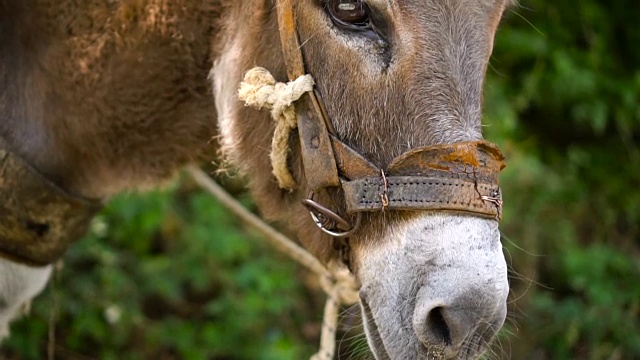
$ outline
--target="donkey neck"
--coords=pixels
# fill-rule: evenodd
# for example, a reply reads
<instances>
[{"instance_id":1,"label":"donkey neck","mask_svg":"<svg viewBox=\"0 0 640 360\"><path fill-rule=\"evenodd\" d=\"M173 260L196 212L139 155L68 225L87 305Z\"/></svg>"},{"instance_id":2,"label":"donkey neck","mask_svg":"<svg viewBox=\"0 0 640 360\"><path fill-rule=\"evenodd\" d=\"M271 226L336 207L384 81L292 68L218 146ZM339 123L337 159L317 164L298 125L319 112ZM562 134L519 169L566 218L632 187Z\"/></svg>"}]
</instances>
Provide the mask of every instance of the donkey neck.
<instances>
[{"instance_id":1,"label":"donkey neck","mask_svg":"<svg viewBox=\"0 0 640 360\"><path fill-rule=\"evenodd\" d=\"M150 187L172 176L181 166L213 151L208 142L215 133L215 115L206 77L210 67L211 34L216 31L211 24L220 9L215 1L178 0L170 2L111 1L95 0L80 2L41 0L30 0L17 4L2 4L3 29L0 39L4 67L0 69L0 133L14 152L51 180L67 191L91 198L105 198L124 190Z\"/></svg>"}]
</instances>

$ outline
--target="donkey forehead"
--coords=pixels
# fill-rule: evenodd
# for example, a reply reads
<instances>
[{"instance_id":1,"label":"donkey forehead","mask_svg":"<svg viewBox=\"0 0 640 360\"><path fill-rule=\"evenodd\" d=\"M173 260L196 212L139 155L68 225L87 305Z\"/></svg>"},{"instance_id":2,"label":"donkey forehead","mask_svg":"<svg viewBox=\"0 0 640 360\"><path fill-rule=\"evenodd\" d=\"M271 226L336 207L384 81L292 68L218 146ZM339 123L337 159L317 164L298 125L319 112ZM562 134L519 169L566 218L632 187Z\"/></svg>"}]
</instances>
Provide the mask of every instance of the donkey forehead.
<instances>
[{"instance_id":1,"label":"donkey forehead","mask_svg":"<svg viewBox=\"0 0 640 360\"><path fill-rule=\"evenodd\" d=\"M365 57L373 58L378 63L373 65L368 75L376 76L381 70L388 75L387 66L378 62L382 58L398 60L403 55L416 61L431 60L429 65L434 66L433 56L427 58L414 56L411 51L434 55L452 55L447 49L456 48L464 52L467 59L481 60L490 54L495 31L504 10L513 0L363 0L375 13L377 32L381 37L377 43L348 30L340 30L330 24L326 16L321 16L319 21L317 10L309 12L303 10L298 16L306 19L306 36L303 36L303 48L308 42L315 42L313 38L325 38L321 51L336 46L346 46L348 52L358 52ZM341 41L331 44L336 38ZM308 6L314 2L305 2ZM342 51L336 53L344 55ZM333 66L331 61L328 66ZM322 0L326 2L333 0Z\"/></svg>"},{"instance_id":2,"label":"donkey forehead","mask_svg":"<svg viewBox=\"0 0 640 360\"><path fill-rule=\"evenodd\" d=\"M367 0L366 2L370 5L375 6L381 8L400 8L412 5L423 5L429 2L434 2L427 0ZM491 6L497 3L512 3L514 0L437 0L436 2L464 3L475 4L482 6Z\"/></svg>"},{"instance_id":3,"label":"donkey forehead","mask_svg":"<svg viewBox=\"0 0 640 360\"><path fill-rule=\"evenodd\" d=\"M397 11L420 8L427 10L432 6L440 4L459 5L463 4L468 9L476 8L490 10L495 10L500 11L501 7L506 6L513 3L516 0L364 0L370 6L380 10Z\"/></svg>"},{"instance_id":4,"label":"donkey forehead","mask_svg":"<svg viewBox=\"0 0 640 360\"><path fill-rule=\"evenodd\" d=\"M485 68L491 51L494 32L507 0L365 0L378 16L376 21L385 23L384 38L378 41L335 28L320 10L299 12L303 45L306 54L307 68L316 79L318 87L325 100L327 109L341 138L379 165L387 164L390 160L413 147L480 139L481 94Z\"/></svg>"}]
</instances>

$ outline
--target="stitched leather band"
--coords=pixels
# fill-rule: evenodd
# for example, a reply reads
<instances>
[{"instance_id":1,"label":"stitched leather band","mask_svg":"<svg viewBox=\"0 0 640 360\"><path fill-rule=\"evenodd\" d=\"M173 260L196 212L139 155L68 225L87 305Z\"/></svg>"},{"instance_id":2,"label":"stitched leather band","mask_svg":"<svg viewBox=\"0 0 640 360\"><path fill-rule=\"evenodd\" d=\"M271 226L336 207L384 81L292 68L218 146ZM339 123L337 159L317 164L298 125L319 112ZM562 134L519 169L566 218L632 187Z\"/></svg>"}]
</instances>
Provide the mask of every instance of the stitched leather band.
<instances>
[{"instance_id":1,"label":"stitched leather band","mask_svg":"<svg viewBox=\"0 0 640 360\"><path fill-rule=\"evenodd\" d=\"M60 258L69 246L86 232L92 218L102 206L101 202L84 199L68 194L46 179L16 155L8 150L0 137L0 256L18 262L34 266L41 266L49 264Z\"/></svg>"},{"instance_id":2,"label":"stitched leather band","mask_svg":"<svg viewBox=\"0 0 640 360\"><path fill-rule=\"evenodd\" d=\"M481 140L413 149L395 159L384 172L333 136L332 142L340 173L347 179L342 182L346 205L346 209L349 214L362 211L399 210L443 210L464 212L480 216L499 219L501 215L501 197L498 182L498 173L504 167L503 156L494 144Z\"/></svg>"},{"instance_id":3,"label":"stitched leather band","mask_svg":"<svg viewBox=\"0 0 640 360\"><path fill-rule=\"evenodd\" d=\"M347 212L351 214L362 211L399 210L442 210L466 212L489 218L500 218L499 207L494 203L483 200L482 196L499 199L499 186L485 183L476 183L467 180L455 179L433 178L414 176L395 176L386 178L386 190L384 178L378 177L369 177L343 183L343 187ZM387 207L383 204L388 201Z\"/></svg>"}]
</instances>

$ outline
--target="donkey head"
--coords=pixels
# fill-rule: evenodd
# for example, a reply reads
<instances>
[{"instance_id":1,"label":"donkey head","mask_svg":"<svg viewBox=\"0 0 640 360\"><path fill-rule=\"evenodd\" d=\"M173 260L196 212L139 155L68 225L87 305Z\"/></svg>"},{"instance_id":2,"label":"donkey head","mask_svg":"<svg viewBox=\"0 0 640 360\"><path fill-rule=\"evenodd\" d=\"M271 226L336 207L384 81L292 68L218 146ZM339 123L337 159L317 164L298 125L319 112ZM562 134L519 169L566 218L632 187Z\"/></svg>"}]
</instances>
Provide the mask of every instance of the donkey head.
<instances>
[{"instance_id":1,"label":"donkey head","mask_svg":"<svg viewBox=\"0 0 640 360\"><path fill-rule=\"evenodd\" d=\"M295 11L306 71L312 75L338 138L384 170L397 156L417 147L481 139L481 90L495 32L507 0L301 0L295 2ZM504 322L508 289L506 264L502 253L497 221L459 214L428 211L388 211L365 216L358 231L349 238L350 251L349 262L361 286L360 303L369 344L378 359L414 359L431 357L472 358L482 352ZM291 192L280 190L272 177L268 154L274 127L267 113L243 107L236 97L238 85L247 70L257 65L270 69L282 82L286 79L279 38L274 1L230 2L217 39L212 78L223 147L229 159L249 175L252 190L263 213L274 220L284 221L316 255L328 262L338 260L330 238L319 231L308 217L300 202L310 189L301 188ZM303 173L296 138L292 136L290 166L300 185L313 174ZM339 194L328 193L320 196L324 203L343 206Z\"/></svg>"}]
</instances>

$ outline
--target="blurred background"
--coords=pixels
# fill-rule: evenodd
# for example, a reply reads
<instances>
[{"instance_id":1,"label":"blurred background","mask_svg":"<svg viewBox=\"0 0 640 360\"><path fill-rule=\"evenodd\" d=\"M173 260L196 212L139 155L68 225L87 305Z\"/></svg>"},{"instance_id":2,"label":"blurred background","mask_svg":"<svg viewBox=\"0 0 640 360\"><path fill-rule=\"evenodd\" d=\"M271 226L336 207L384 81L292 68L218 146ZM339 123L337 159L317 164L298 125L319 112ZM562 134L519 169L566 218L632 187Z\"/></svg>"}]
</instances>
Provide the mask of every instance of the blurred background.
<instances>
[{"instance_id":1,"label":"blurred background","mask_svg":"<svg viewBox=\"0 0 640 360\"><path fill-rule=\"evenodd\" d=\"M505 201L504 220L502 224L504 251L510 266L510 315L489 359L640 359L640 3L636 0L584 0L576 1L522 0L520 5L509 10L498 33L485 87L485 136L502 147L509 164L501 178ZM113 200L94 222L90 234L70 250L50 286L34 303L30 316L13 324L13 334L0 353L0 359L44 359L49 349L60 359L306 359L317 349L324 298L312 275L272 249L185 178L166 189L145 194L123 195ZM353 310L346 313L339 346L342 359L370 359ZM223 184L249 207L253 207L237 178L222 178Z\"/></svg>"}]
</instances>

